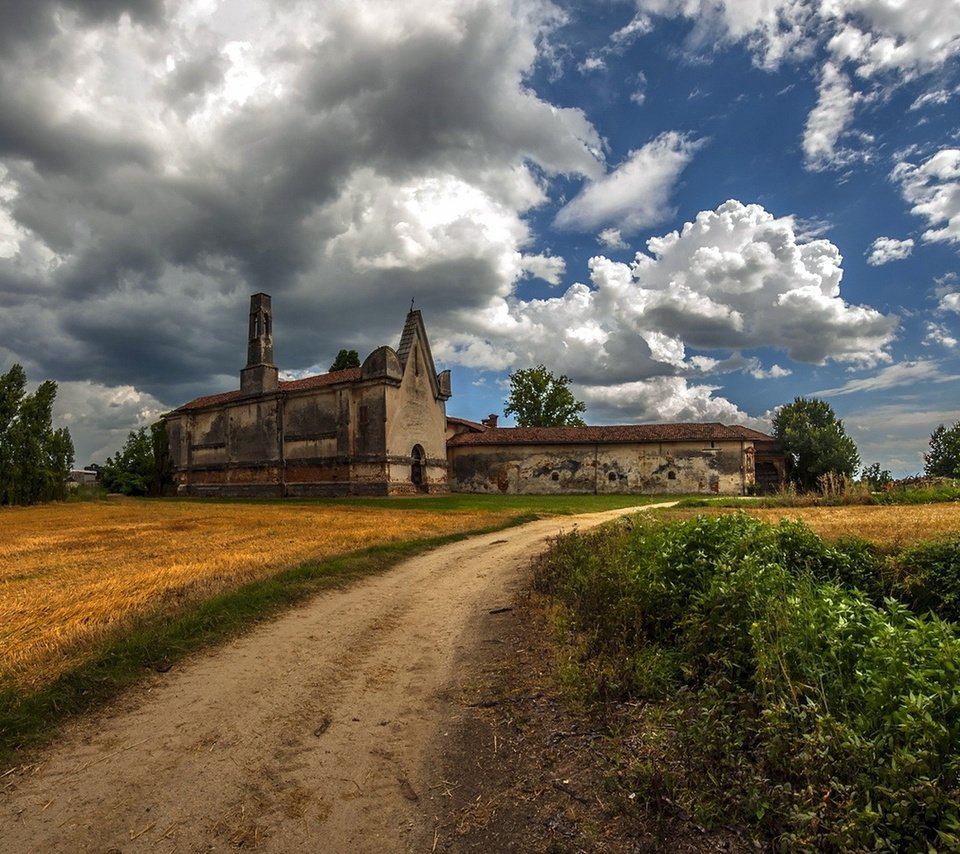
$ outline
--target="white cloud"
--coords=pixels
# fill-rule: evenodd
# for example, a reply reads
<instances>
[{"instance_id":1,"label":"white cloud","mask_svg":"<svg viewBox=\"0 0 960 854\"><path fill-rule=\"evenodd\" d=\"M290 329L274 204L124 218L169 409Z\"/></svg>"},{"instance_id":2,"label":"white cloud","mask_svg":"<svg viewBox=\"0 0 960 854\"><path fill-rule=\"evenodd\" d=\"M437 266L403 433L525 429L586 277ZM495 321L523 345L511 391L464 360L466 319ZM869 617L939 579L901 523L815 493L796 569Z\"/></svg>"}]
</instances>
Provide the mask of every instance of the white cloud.
<instances>
[{"instance_id":1,"label":"white cloud","mask_svg":"<svg viewBox=\"0 0 960 854\"><path fill-rule=\"evenodd\" d=\"M893 170L893 179L900 183L903 197L913 205L910 212L925 219L930 227L922 235L924 241L960 243L960 149L942 149L918 166L903 161Z\"/></svg>"},{"instance_id":2,"label":"white cloud","mask_svg":"<svg viewBox=\"0 0 960 854\"><path fill-rule=\"evenodd\" d=\"M602 71L606 69L606 63L603 57L594 54L589 56L585 59L577 66L578 70L581 74L587 74L594 72Z\"/></svg>"},{"instance_id":3,"label":"white cloud","mask_svg":"<svg viewBox=\"0 0 960 854\"><path fill-rule=\"evenodd\" d=\"M824 41L836 59L852 63L861 77L869 77L884 71L895 71L907 76L941 66L960 51L960 7L954 2L937 0L826 0L820 3L809 0L741 0L723 3L704 3L699 0L635 0L638 10L644 14L688 17L696 21L695 43L706 44L719 39L747 42L758 64L772 68L791 58L810 55L818 44Z\"/></svg>"},{"instance_id":4,"label":"white cloud","mask_svg":"<svg viewBox=\"0 0 960 854\"><path fill-rule=\"evenodd\" d=\"M960 292L946 292L941 295L938 307L939 311L950 311L960 314Z\"/></svg>"},{"instance_id":5,"label":"white cloud","mask_svg":"<svg viewBox=\"0 0 960 854\"><path fill-rule=\"evenodd\" d=\"M637 72L629 82L634 89L629 96L629 100L639 106L642 106L646 100L647 78L642 72Z\"/></svg>"},{"instance_id":6,"label":"white cloud","mask_svg":"<svg viewBox=\"0 0 960 854\"><path fill-rule=\"evenodd\" d=\"M704 211L680 230L651 240L630 265L599 256L591 259L589 284L578 283L551 299L523 300L515 296L491 300L483 309L458 312L453 329L439 333L444 360L495 369L543 362L572 377L590 398L611 412L617 395L607 388L672 389L692 406L695 400L705 418L707 388L686 385L694 377L741 369L759 378L779 378L790 372L777 364L764 370L757 361L741 357L739 352L761 347L779 350L797 361L813 363L832 361L869 367L889 360L887 348L893 338L897 318L843 301L840 293L841 259L836 247L826 240L799 241L791 218L776 218L759 206L730 201L713 211ZM654 396L649 397L645 417L670 418L685 409L666 400L657 411Z\"/></svg>"},{"instance_id":7,"label":"white cloud","mask_svg":"<svg viewBox=\"0 0 960 854\"><path fill-rule=\"evenodd\" d=\"M544 254L535 255L524 255L521 259L521 266L525 273L543 280L552 285L559 285L566 268L566 263L563 258Z\"/></svg>"},{"instance_id":8,"label":"white cloud","mask_svg":"<svg viewBox=\"0 0 960 854\"><path fill-rule=\"evenodd\" d=\"M615 228L602 229L598 236L598 242L607 247L613 249L626 249L628 245L624 240L621 231Z\"/></svg>"},{"instance_id":9,"label":"white cloud","mask_svg":"<svg viewBox=\"0 0 960 854\"><path fill-rule=\"evenodd\" d=\"M829 62L824 65L819 86L817 104L808 116L804 133L803 146L806 164L810 168L817 171L847 163L856 155L840 147L840 139L851 123L859 96L852 91L848 79L834 64Z\"/></svg>"},{"instance_id":10,"label":"white cloud","mask_svg":"<svg viewBox=\"0 0 960 854\"><path fill-rule=\"evenodd\" d=\"M634 0L639 14L689 18L695 23L689 46L692 54L699 55L720 42L743 42L748 46L756 64L769 70L799 59L808 59L822 51L827 57L816 107L808 118L803 145L810 169L823 169L847 165L856 155L837 146L843 133L850 130L857 105L876 95L882 96L920 75L936 72L960 55L960 5L954 0L834 0L740 0L724 3L695 0ZM849 69L855 79L851 80L843 70Z\"/></svg>"},{"instance_id":11,"label":"white cloud","mask_svg":"<svg viewBox=\"0 0 960 854\"><path fill-rule=\"evenodd\" d=\"M909 109L912 111L923 109L930 105L939 106L945 105L954 97L960 93L960 89L955 88L953 89L939 89L925 93L914 100Z\"/></svg>"},{"instance_id":12,"label":"white cloud","mask_svg":"<svg viewBox=\"0 0 960 854\"><path fill-rule=\"evenodd\" d=\"M923 342L925 346L938 345L950 349L957 347L958 343L958 339L952 334L945 324L940 324L932 322L926 322L925 327L925 336Z\"/></svg>"},{"instance_id":13,"label":"white cloud","mask_svg":"<svg viewBox=\"0 0 960 854\"><path fill-rule=\"evenodd\" d=\"M653 26L651 20L646 15L636 15L629 23L612 34L611 40L614 45L627 45L631 43L641 36L646 34L651 31Z\"/></svg>"},{"instance_id":14,"label":"white cloud","mask_svg":"<svg viewBox=\"0 0 960 854\"><path fill-rule=\"evenodd\" d=\"M919 382L932 383L941 383L960 379L960 375L943 375L940 363L932 360L915 360L902 362L885 367L872 376L852 380L839 387L820 390L812 393L821 396L835 397L860 392L868 392L915 384Z\"/></svg>"},{"instance_id":15,"label":"white cloud","mask_svg":"<svg viewBox=\"0 0 960 854\"><path fill-rule=\"evenodd\" d=\"M872 266L880 266L891 262L905 259L911 255L914 247L913 239L900 240L895 238L879 237L872 242L867 259L867 263Z\"/></svg>"},{"instance_id":16,"label":"white cloud","mask_svg":"<svg viewBox=\"0 0 960 854\"><path fill-rule=\"evenodd\" d=\"M780 379L792 375L792 371L777 364L772 365L769 369L764 369L759 364L749 371L750 375L757 379Z\"/></svg>"},{"instance_id":17,"label":"white cloud","mask_svg":"<svg viewBox=\"0 0 960 854\"><path fill-rule=\"evenodd\" d=\"M592 230L607 226L614 227L626 234L631 234L671 216L670 197L678 177L703 142L675 132L666 132L641 148L630 153L625 161L612 172L588 183L584 189L556 215L555 224L558 228L572 230Z\"/></svg>"},{"instance_id":18,"label":"white cloud","mask_svg":"<svg viewBox=\"0 0 960 854\"><path fill-rule=\"evenodd\" d=\"M691 384L682 377L657 377L652 379L608 386L576 386L575 392L588 406L593 423L611 423L717 421L729 424L742 424L764 431L770 431L769 420L751 417L730 401L716 394L720 386Z\"/></svg>"}]
</instances>

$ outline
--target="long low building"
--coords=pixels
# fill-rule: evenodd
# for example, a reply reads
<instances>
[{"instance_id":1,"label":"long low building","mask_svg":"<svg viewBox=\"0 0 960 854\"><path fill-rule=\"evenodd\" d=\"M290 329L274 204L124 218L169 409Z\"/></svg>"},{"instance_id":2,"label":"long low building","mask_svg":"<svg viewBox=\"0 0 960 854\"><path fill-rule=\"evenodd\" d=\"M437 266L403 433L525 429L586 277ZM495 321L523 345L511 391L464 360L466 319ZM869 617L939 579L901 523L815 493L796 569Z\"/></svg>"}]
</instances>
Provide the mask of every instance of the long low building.
<instances>
[{"instance_id":1,"label":"long low building","mask_svg":"<svg viewBox=\"0 0 960 854\"><path fill-rule=\"evenodd\" d=\"M448 479L451 491L518 494L595 494L606 493L649 494L679 494L698 493L739 495L774 489L783 479L784 461L772 437L749 428L712 423L686 423L587 427L503 428L449 418L448 459Z\"/></svg>"}]
</instances>

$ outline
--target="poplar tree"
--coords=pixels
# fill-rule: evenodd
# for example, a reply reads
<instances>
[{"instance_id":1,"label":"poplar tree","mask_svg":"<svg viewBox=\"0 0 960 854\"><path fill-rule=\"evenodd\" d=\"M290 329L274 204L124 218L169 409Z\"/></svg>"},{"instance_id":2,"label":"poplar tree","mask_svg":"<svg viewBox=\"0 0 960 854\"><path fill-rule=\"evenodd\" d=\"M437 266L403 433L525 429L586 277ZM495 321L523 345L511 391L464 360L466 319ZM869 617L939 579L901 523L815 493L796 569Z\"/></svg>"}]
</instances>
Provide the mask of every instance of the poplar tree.
<instances>
[{"instance_id":1,"label":"poplar tree","mask_svg":"<svg viewBox=\"0 0 960 854\"><path fill-rule=\"evenodd\" d=\"M74 461L74 446L68 430L64 428L53 429L52 412L58 385L52 380L43 381L33 394L26 394L26 375L21 365L15 363L6 374L0 375L0 504L30 504L42 501L63 500L67 492L66 482Z\"/></svg>"}]
</instances>

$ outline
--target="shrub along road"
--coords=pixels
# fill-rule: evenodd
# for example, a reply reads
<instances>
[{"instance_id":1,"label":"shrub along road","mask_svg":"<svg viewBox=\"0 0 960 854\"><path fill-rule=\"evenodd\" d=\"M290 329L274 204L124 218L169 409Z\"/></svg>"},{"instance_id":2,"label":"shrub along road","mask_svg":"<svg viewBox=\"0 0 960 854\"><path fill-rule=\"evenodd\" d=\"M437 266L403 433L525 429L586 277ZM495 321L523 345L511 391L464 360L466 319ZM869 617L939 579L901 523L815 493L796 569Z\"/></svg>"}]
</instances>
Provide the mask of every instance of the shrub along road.
<instances>
[{"instance_id":1,"label":"shrub along road","mask_svg":"<svg viewBox=\"0 0 960 854\"><path fill-rule=\"evenodd\" d=\"M441 767L435 761L457 729L459 687L484 661L482 624L510 603L527 580L530 557L561 530L586 529L631 511L624 509L573 517L554 518L448 545L409 560L383 574L321 596L219 650L194 657L127 694L110 709L76 721L35 763L0 779L1 851L213 851L256 847L263 851L386 852L449 849L434 829L432 794L443 788Z\"/></svg>"}]
</instances>

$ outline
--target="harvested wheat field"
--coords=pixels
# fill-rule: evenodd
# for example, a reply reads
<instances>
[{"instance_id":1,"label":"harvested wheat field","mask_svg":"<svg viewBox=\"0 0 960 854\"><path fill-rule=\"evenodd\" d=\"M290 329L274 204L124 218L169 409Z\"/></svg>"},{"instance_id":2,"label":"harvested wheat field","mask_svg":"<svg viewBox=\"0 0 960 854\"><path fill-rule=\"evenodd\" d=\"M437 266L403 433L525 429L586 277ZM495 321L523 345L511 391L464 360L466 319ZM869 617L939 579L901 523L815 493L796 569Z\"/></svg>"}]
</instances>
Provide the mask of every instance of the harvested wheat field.
<instances>
[{"instance_id":1,"label":"harvested wheat field","mask_svg":"<svg viewBox=\"0 0 960 854\"><path fill-rule=\"evenodd\" d=\"M64 504L0 509L0 526L4 541L4 558L0 571L0 683L11 680L20 688L38 687L78 663L94 642L106 633L174 603L196 601L291 566L373 546L479 528L494 524L512 514L469 511L436 512L394 508L385 505L357 506L146 501L125 500L106 503Z\"/></svg>"},{"instance_id":2,"label":"harvested wheat field","mask_svg":"<svg viewBox=\"0 0 960 854\"><path fill-rule=\"evenodd\" d=\"M834 539L845 536L856 536L884 546L899 549L920 541L960 533L960 503L936 503L915 505L813 506L806 507L756 508L745 504L744 511L757 518L774 523L784 518L801 520L825 539ZM676 511L686 517L706 513L737 512L735 509L703 509Z\"/></svg>"}]
</instances>

